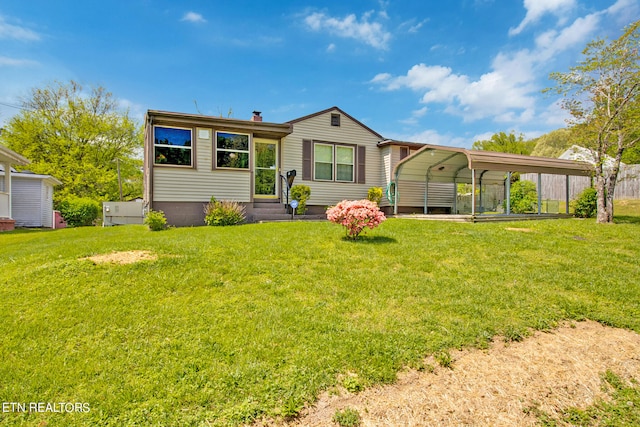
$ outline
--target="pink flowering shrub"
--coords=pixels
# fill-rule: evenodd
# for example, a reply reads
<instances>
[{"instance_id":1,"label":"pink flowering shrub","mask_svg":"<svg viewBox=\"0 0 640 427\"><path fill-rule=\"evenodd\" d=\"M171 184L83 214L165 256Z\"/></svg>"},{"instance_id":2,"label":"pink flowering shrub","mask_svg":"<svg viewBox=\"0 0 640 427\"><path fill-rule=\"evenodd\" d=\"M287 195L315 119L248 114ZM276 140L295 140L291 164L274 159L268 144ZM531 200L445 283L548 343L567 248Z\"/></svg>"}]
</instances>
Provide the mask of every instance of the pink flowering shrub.
<instances>
[{"instance_id":1,"label":"pink flowering shrub","mask_svg":"<svg viewBox=\"0 0 640 427\"><path fill-rule=\"evenodd\" d=\"M353 200L355 201L344 200L334 206L329 208L326 212L328 221L344 226L348 237L355 240L366 227L373 229L386 220L384 213L379 209L378 205L374 202L365 199L363 200Z\"/></svg>"}]
</instances>

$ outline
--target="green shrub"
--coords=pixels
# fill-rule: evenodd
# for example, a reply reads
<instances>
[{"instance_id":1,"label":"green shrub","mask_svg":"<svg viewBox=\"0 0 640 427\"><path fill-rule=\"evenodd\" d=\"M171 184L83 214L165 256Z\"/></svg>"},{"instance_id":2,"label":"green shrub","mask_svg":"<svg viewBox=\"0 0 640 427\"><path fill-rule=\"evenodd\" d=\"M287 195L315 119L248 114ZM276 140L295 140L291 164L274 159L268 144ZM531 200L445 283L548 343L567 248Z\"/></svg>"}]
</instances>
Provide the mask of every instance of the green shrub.
<instances>
[{"instance_id":1,"label":"green shrub","mask_svg":"<svg viewBox=\"0 0 640 427\"><path fill-rule=\"evenodd\" d=\"M291 187L291 198L298 201L298 206L295 212L300 215L305 214L307 210L306 205L307 202L310 197L311 193L310 187L302 184L298 184Z\"/></svg>"},{"instance_id":2,"label":"green shrub","mask_svg":"<svg viewBox=\"0 0 640 427\"><path fill-rule=\"evenodd\" d=\"M533 182L524 180L526 181L517 181L511 185L510 198L510 202L511 212L518 214L536 212L537 208L537 195L536 186Z\"/></svg>"},{"instance_id":3,"label":"green shrub","mask_svg":"<svg viewBox=\"0 0 640 427\"><path fill-rule=\"evenodd\" d=\"M380 187L370 187L367 194L367 199L379 205L380 201L382 200L383 194L383 189Z\"/></svg>"},{"instance_id":4,"label":"green shrub","mask_svg":"<svg viewBox=\"0 0 640 427\"><path fill-rule=\"evenodd\" d=\"M597 211L597 192L595 188L589 187L584 190L573 203L574 213L575 216L581 218L591 218L595 216Z\"/></svg>"},{"instance_id":5,"label":"green shrub","mask_svg":"<svg viewBox=\"0 0 640 427\"><path fill-rule=\"evenodd\" d=\"M224 200L219 201L212 197L210 202L204 208L205 217L204 221L206 225L213 226L220 226L237 225L242 223L246 220L245 207L237 202Z\"/></svg>"},{"instance_id":6,"label":"green shrub","mask_svg":"<svg viewBox=\"0 0 640 427\"><path fill-rule=\"evenodd\" d=\"M74 196L70 196L60 201L57 207L68 226L74 227L94 225L95 220L99 217L101 210L100 204L95 200L88 198L82 198Z\"/></svg>"},{"instance_id":7,"label":"green shrub","mask_svg":"<svg viewBox=\"0 0 640 427\"><path fill-rule=\"evenodd\" d=\"M351 408L347 408L342 411L338 410L334 413L333 421L341 427L356 427L361 425L360 415L357 410Z\"/></svg>"},{"instance_id":8,"label":"green shrub","mask_svg":"<svg viewBox=\"0 0 640 427\"><path fill-rule=\"evenodd\" d=\"M151 210L145 215L144 224L152 231L157 231L164 230L167 226L167 221L163 211L155 211Z\"/></svg>"}]
</instances>

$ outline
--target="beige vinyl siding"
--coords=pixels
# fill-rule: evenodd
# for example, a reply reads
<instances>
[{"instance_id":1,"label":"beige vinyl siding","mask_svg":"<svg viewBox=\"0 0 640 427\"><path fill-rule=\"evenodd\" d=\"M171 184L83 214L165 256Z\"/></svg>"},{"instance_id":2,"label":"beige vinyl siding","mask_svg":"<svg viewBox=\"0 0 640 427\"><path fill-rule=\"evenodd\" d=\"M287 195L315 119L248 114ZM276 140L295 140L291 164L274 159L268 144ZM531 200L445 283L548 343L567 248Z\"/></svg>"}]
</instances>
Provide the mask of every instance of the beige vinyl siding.
<instances>
[{"instance_id":1,"label":"beige vinyl siding","mask_svg":"<svg viewBox=\"0 0 640 427\"><path fill-rule=\"evenodd\" d=\"M251 171L221 170L212 170L213 164L213 142L214 129L197 128L195 132L195 168L175 167L154 165L153 170L153 200L160 202L208 202L213 195L218 199L251 202L252 175ZM209 130L209 139L203 139L198 137L200 130ZM250 147L254 147L251 142Z\"/></svg>"},{"instance_id":2,"label":"beige vinyl siding","mask_svg":"<svg viewBox=\"0 0 640 427\"><path fill-rule=\"evenodd\" d=\"M337 111L328 111L328 112L294 123L293 132L283 140L282 149L282 168L284 172L295 169L297 174L294 184L305 184L311 188L311 195L308 205L332 205L344 199L359 199L366 198L368 189L375 186L383 186L384 180L381 167L382 161L380 151L376 143L381 139L341 113L340 126L331 126L331 114ZM302 179L303 175L302 162L302 139L308 139L318 142L325 142L343 144L349 144L366 147L365 178L365 184L339 182L307 181Z\"/></svg>"}]
</instances>

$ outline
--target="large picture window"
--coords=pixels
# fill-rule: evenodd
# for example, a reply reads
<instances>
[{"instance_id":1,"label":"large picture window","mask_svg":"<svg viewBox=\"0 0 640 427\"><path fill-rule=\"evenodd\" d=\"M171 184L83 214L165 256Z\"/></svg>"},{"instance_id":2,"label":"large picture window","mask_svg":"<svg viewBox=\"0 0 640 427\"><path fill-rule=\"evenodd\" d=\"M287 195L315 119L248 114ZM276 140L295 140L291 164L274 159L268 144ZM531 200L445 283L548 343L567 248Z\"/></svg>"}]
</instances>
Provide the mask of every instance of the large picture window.
<instances>
[{"instance_id":1,"label":"large picture window","mask_svg":"<svg viewBox=\"0 0 640 427\"><path fill-rule=\"evenodd\" d=\"M154 126L154 163L160 165L192 166L192 129Z\"/></svg>"},{"instance_id":2,"label":"large picture window","mask_svg":"<svg viewBox=\"0 0 640 427\"><path fill-rule=\"evenodd\" d=\"M221 168L249 169L249 135L225 132L216 132L216 167Z\"/></svg>"},{"instance_id":3,"label":"large picture window","mask_svg":"<svg viewBox=\"0 0 640 427\"><path fill-rule=\"evenodd\" d=\"M355 158L355 147L330 144L314 143L314 180L322 180L348 182L354 182Z\"/></svg>"}]
</instances>

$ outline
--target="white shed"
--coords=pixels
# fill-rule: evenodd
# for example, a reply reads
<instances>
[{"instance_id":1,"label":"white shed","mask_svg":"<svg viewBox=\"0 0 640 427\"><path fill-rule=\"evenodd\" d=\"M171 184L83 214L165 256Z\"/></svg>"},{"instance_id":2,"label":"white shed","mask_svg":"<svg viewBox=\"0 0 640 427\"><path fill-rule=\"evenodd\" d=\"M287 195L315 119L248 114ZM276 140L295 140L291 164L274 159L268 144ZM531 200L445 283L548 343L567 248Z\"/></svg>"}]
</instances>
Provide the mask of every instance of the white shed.
<instances>
[{"instance_id":1,"label":"white shed","mask_svg":"<svg viewBox=\"0 0 640 427\"><path fill-rule=\"evenodd\" d=\"M62 183L52 176L36 174L28 171L16 172L12 170L12 189L11 196L12 216L15 221L15 226L26 227L42 227L51 228L53 225L53 194L54 186ZM5 179L5 173L4 168L0 164L0 191L4 191Z\"/></svg>"}]
</instances>

